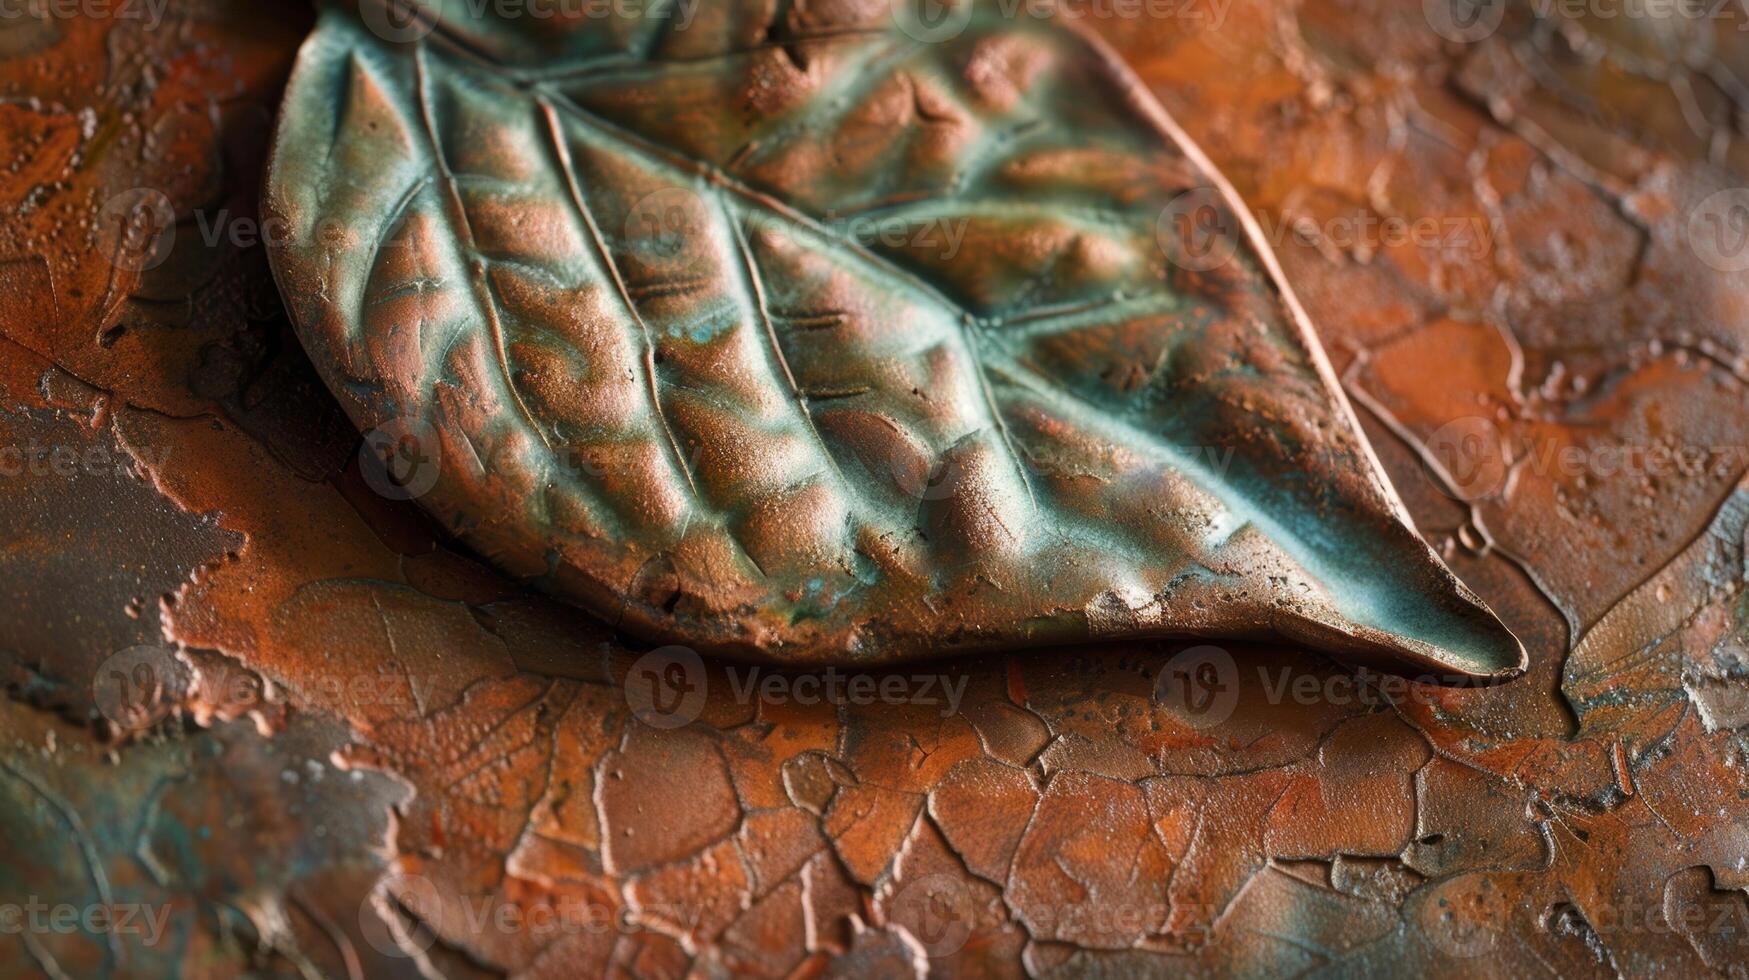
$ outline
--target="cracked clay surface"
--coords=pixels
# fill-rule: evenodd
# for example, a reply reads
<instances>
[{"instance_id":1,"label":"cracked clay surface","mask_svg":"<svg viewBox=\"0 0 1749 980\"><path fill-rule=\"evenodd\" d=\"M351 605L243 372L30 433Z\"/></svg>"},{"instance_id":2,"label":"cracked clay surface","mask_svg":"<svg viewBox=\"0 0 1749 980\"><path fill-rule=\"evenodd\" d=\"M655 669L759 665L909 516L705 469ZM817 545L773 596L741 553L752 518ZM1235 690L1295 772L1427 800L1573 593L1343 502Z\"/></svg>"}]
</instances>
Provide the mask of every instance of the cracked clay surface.
<instances>
[{"instance_id":1,"label":"cracked clay surface","mask_svg":"<svg viewBox=\"0 0 1749 980\"><path fill-rule=\"evenodd\" d=\"M1530 671L1512 684L1470 689L1412 687L1280 644L1226 644L1215 715L1163 694L1188 643L1131 640L910 665L891 670L905 702L804 696L794 676L681 658L684 701L652 708L638 666L650 651L479 563L411 504L373 492L351 424L316 376L281 309L253 220L277 99L312 17L304 6L172 0L158 29L123 19L25 21L0 37L0 432L21 463L0 480L0 671L0 901L132 907L128 929L0 934L0 973L28 976L325 976L1258 975L1740 976L1749 964L1749 553L1749 282L1698 257L1692 219L1712 196L1749 180L1749 42L1741 21L1578 19L1514 4L1492 37L1462 45L1432 33L1419 5L1378 0L1251 0L1207 20L1091 21L1225 173L1264 225L1394 486L1432 547L1526 645ZM178 217L174 247L151 269L117 268L112 199L153 187ZM1432 236L1391 237L1390 218Z\"/></svg>"}]
</instances>

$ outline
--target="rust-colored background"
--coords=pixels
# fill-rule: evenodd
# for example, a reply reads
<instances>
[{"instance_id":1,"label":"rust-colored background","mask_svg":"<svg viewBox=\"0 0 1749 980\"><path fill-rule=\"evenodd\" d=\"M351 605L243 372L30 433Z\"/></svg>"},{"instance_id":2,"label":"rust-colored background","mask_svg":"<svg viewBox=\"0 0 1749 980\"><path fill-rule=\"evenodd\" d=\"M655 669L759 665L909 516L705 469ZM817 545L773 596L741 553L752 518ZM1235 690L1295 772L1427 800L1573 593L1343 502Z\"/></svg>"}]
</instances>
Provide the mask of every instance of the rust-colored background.
<instances>
[{"instance_id":1,"label":"rust-colored background","mask_svg":"<svg viewBox=\"0 0 1749 980\"><path fill-rule=\"evenodd\" d=\"M633 719L622 679L638 654L572 610L522 591L434 535L414 505L379 498L359 474L358 437L314 377L286 323L251 218L277 96L311 16L302 5L170 0L164 16L8 19L0 36L0 449L0 661L11 694L0 707L0 906L126 904L162 913L164 936L0 929L0 970L9 975L664 975L1302 973L1684 976L1749 970L1749 682L1745 534L1749 526L1749 273L1720 271L1695 253L1690 218L1708 196L1749 182L1749 13L1727 3L1713 20L1579 16L1515 5L1500 32L1470 45L1443 40L1408 0L1187 3L1176 17L1094 18L1272 228L1280 254L1417 525L1531 649L1531 673L1500 688L1351 694L1353 672L1289 647L1233 647L1239 700L1227 721L1199 729L1150 695L1177 645L1047 651L929 668L967 685L957 714L932 705L807 705L737 698L715 667L699 721L666 730ZM118 267L113 200L137 188L164 194L180 220L168 261L141 273ZM122 731L104 687L140 646L172 649L152 674L166 718L147 730ZM1344 234L1391 217L1441 230L1438 247ZM1309 697L1276 696L1258 672L1309 684Z\"/></svg>"}]
</instances>

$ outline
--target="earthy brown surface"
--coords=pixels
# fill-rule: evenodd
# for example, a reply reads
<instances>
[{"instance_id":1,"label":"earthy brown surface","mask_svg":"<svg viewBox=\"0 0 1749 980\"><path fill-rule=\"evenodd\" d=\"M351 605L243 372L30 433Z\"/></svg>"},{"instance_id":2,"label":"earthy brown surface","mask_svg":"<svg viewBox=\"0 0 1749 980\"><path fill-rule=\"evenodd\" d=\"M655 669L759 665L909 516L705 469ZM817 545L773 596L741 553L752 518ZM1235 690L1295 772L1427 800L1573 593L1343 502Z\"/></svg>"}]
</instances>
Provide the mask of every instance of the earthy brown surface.
<instances>
[{"instance_id":1,"label":"earthy brown surface","mask_svg":"<svg viewBox=\"0 0 1749 980\"><path fill-rule=\"evenodd\" d=\"M163 913L164 935L0 932L0 972L392 975L809 973L1018 975L1104 972L1617 975L1741 973L1749 963L1745 660L1749 291L1690 235L1710 194L1749 182L1742 15L1705 32L1624 19L1534 26L1516 10L1501 32L1472 46L1440 41L1415 3L1235 3L1223 20L1094 20L1273 228L1281 257L1418 527L1530 649L1526 678L1487 690L1415 690L1326 663L1285 645L1199 652L1165 644L1041 651L890 674L905 703L810 704L793 677L740 695L748 674L623 644L570 609L525 593L442 540L411 504L381 499L357 468L356 436L314 377L283 320L259 248L203 243L202 225L251 214L268 119L308 14L188 0L155 32L129 22L54 21L0 33L0 136L11 171L0 185L0 424L4 448L65 447L69 466L10 466L0 482L0 651L13 695L0 711L0 902L133 903ZM166 262L138 274L111 267L103 207L134 186L160 190L184 219ZM1433 220L1445 249L1347 234L1337 217Z\"/></svg>"}]
</instances>

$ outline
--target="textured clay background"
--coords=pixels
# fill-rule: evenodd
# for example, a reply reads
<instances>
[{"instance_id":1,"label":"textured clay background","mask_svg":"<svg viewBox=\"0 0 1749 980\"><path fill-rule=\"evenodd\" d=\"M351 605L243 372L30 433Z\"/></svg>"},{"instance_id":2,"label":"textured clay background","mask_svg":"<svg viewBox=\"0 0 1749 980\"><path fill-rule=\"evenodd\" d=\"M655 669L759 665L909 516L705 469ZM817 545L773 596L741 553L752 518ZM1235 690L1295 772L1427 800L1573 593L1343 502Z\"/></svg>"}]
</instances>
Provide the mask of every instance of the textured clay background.
<instances>
[{"instance_id":1,"label":"textured clay background","mask_svg":"<svg viewBox=\"0 0 1749 980\"><path fill-rule=\"evenodd\" d=\"M315 378L285 323L252 219L276 98L311 16L303 6L171 0L164 18L13 19L0 38L0 462L0 662L11 694L0 706L0 906L143 907L165 932L4 929L0 967L7 975L542 976L719 974L1010 975L1319 973L1741 975L1749 966L1746 597L1749 283L1705 260L1691 233L1710 195L1749 183L1749 14L1666 22L1511 9L1500 31L1469 45L1441 39L1414 2L1313 0L1180 6L1175 18L1093 18L1259 212L1417 526L1532 651L1525 679L1480 691L1403 689L1287 646L1231 646L1226 705L1215 722L1157 694L1179 644L1053 650L912 669L964 687L960 704L835 704L743 696L721 667L701 670L693 723L665 729L634 718L627 673L640 654L572 610L521 591L435 535L414 505L376 495L358 466L358 438ZM116 204L159 193L177 219L174 244L151 269L129 269ZM1440 232L1433 244L1366 232L1390 218Z\"/></svg>"}]
</instances>

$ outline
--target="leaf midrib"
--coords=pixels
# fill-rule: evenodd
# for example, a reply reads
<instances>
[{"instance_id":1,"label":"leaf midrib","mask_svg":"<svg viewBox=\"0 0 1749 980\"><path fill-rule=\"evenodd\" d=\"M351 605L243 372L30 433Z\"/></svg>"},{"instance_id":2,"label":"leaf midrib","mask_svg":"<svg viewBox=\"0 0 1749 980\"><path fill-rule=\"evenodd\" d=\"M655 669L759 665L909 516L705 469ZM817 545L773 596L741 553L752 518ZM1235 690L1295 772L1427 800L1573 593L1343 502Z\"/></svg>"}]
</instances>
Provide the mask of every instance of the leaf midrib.
<instances>
[{"instance_id":1,"label":"leaf midrib","mask_svg":"<svg viewBox=\"0 0 1749 980\"><path fill-rule=\"evenodd\" d=\"M439 22L437 29L414 45L421 48L430 42L450 50L471 66L535 105L560 113L609 140L793 224L836 245L955 317L968 348L966 357L977 380L985 410L1036 512L1037 498L1030 474L993 392L989 368L994 367L1035 394L1050 393L1050 400L1084 418L1107 416L1107 410L1074 390L1056 383L997 344L983 343L991 338L982 319L928 280L770 193L751 186L715 166L648 139L582 107L548 79L514 73L460 39ZM1250 512L1250 505L1217 480L1211 481L1177 447L1127 421L1121 427L1162 454L1177 472L1235 513ZM677 443L658 406L656 414L667 435L675 463L702 504ZM1101 309L1134 303L1137 297L1126 297L1077 311L1082 315L1096 315ZM804 401L798 408L808 427L819 435ZM560 158L566 183L574 184L574 171ZM627 298L629 313L641 325L641 316ZM634 63L659 69L663 63L645 60ZM645 369L652 385L656 379L646 356ZM608 254L609 276L618 275ZM836 469L836 458L828 449L825 453ZM551 135L556 141L562 134L555 128Z\"/></svg>"}]
</instances>

